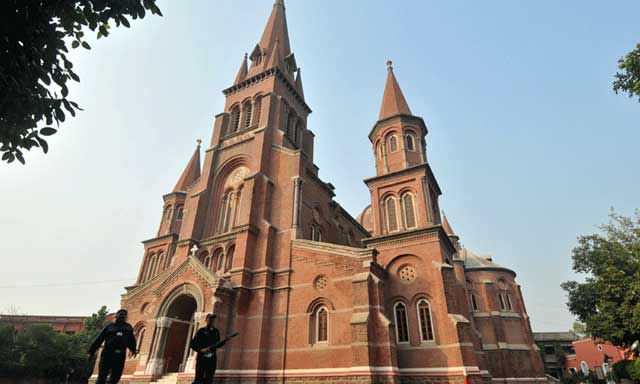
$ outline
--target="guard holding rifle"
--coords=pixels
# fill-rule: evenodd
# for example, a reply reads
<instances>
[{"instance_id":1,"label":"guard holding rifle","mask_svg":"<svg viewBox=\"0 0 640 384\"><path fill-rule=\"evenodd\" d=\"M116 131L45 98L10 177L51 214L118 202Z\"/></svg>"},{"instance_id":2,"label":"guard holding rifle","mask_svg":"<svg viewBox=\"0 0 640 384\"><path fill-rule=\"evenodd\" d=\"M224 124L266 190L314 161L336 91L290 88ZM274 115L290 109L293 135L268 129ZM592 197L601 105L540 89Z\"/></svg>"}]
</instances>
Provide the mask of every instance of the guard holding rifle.
<instances>
[{"instance_id":1,"label":"guard holding rifle","mask_svg":"<svg viewBox=\"0 0 640 384\"><path fill-rule=\"evenodd\" d=\"M216 367L216 349L220 348L230 339L238 335L237 332L231 334L221 340L219 331L214 325L216 314L207 314L206 319L207 323L205 327L198 330L195 336L191 341L190 346L197 353L195 378L192 384L212 384Z\"/></svg>"}]
</instances>

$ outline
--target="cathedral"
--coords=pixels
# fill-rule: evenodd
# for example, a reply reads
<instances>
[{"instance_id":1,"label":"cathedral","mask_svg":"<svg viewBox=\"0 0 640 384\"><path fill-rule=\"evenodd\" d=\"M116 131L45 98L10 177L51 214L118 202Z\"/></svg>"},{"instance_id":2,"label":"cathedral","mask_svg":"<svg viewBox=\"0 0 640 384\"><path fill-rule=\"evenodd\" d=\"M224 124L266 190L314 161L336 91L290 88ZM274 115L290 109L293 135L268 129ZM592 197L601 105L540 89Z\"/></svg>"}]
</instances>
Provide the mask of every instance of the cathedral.
<instances>
[{"instance_id":1,"label":"cathedral","mask_svg":"<svg viewBox=\"0 0 640 384\"><path fill-rule=\"evenodd\" d=\"M462 247L448 220L441 213L438 200L442 192L426 154L427 125L421 117L412 114L389 61L379 116L368 135L376 173L363 181L370 191L371 203L355 218L334 200L334 186L320 178L314 160L314 133L306 123L311 110L305 101L300 69L291 49L283 0L276 0L261 39L243 59L232 85L223 91L226 99L223 111L216 115L210 141L198 145L172 190L163 196L162 214L156 237L143 241L144 251L137 280L122 294L122 307L128 310L140 353L126 361L123 383L190 383L194 376L195 357L187 342L204 323L206 313L217 313L216 325L223 336L237 330L239 334L218 353L216 383L315 383L319 382L362 383L528 383L546 381L515 272Z\"/></svg>"}]
</instances>

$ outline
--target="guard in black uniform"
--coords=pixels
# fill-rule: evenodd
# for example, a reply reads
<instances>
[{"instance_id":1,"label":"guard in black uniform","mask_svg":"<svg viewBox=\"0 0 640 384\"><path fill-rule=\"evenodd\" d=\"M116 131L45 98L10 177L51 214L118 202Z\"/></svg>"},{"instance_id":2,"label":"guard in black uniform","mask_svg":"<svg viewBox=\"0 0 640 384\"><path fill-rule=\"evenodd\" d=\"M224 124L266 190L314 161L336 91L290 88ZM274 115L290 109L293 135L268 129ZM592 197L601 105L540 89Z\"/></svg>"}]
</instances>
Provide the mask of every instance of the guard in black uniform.
<instances>
[{"instance_id":1,"label":"guard in black uniform","mask_svg":"<svg viewBox=\"0 0 640 384\"><path fill-rule=\"evenodd\" d=\"M191 341L190 346L197 353L195 378L192 384L212 384L216 367L216 349L221 347L227 342L229 338L221 340L219 330L214 326L215 314L207 314L206 319L207 323L206 327L199 329L194 337Z\"/></svg>"},{"instance_id":2,"label":"guard in black uniform","mask_svg":"<svg viewBox=\"0 0 640 384\"><path fill-rule=\"evenodd\" d=\"M105 384L107 376L110 372L109 384L115 384L119 382L124 366L126 355L126 348L130 350L133 356L137 356L136 342L131 325L126 322L127 316L127 311L121 308L116 314L116 318L115 322L106 325L91 346L88 352L90 360L104 341L104 348L100 356L99 373L95 384Z\"/></svg>"}]
</instances>

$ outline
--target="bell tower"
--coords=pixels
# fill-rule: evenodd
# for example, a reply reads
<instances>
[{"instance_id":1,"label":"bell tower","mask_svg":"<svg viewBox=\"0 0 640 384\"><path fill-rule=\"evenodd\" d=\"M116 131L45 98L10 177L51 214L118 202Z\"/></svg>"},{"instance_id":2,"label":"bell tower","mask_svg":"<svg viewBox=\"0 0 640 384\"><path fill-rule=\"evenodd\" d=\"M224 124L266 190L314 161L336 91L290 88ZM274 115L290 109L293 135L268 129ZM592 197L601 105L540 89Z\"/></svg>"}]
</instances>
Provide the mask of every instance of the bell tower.
<instances>
[{"instance_id":1,"label":"bell tower","mask_svg":"<svg viewBox=\"0 0 640 384\"><path fill-rule=\"evenodd\" d=\"M421 117L413 115L394 74L392 62L387 61L387 78L378 120L369 134L373 146L376 168L376 176L365 181L372 194L372 204L374 223L373 236L392 234L440 224L441 220L439 211L438 198L441 193L440 189L427 160L426 145L427 126Z\"/></svg>"}]
</instances>

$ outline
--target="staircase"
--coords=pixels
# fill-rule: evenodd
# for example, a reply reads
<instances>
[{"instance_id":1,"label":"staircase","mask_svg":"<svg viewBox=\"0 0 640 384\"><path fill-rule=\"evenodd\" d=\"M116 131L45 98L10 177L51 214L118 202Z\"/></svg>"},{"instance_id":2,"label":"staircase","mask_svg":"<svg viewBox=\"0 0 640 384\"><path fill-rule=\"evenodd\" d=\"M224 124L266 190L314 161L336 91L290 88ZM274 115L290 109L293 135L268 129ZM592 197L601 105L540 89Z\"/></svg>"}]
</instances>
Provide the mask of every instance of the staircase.
<instances>
[{"instance_id":1,"label":"staircase","mask_svg":"<svg viewBox=\"0 0 640 384\"><path fill-rule=\"evenodd\" d=\"M169 373L154 381L154 383L161 384L176 384L178 379L177 375L179 375L176 373Z\"/></svg>"}]
</instances>

